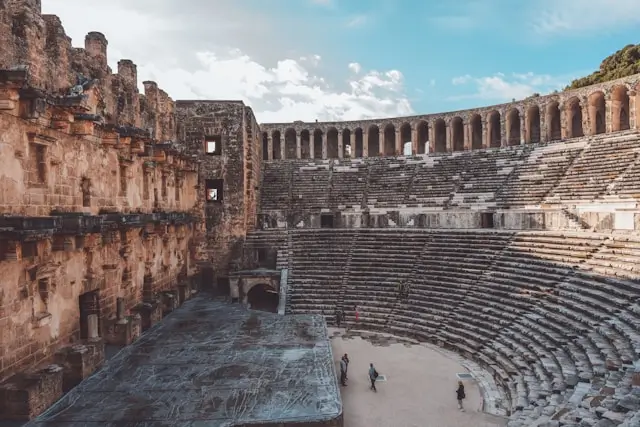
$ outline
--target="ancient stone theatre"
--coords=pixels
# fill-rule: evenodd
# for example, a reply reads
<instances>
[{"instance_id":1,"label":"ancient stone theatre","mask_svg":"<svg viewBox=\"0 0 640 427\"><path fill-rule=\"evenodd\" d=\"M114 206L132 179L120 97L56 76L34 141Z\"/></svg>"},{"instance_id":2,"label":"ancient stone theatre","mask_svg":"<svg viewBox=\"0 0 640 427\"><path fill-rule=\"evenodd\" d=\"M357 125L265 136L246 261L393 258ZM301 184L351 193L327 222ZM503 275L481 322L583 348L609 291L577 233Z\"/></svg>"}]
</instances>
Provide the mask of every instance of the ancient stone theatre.
<instances>
[{"instance_id":1,"label":"ancient stone theatre","mask_svg":"<svg viewBox=\"0 0 640 427\"><path fill-rule=\"evenodd\" d=\"M122 58L114 71L107 65L108 37L95 31L86 35L83 48L73 47L58 16L42 14L40 0L0 0L0 422L42 426L343 426L343 405L327 325L333 326L336 312L345 312L345 323L354 325L358 306L358 328L420 340L453 352L481 367L496 392L485 391L483 411L508 418L508 426L638 426L640 417L640 74L590 86L467 111L348 122L258 124L250 107L240 101L174 100L153 81L138 82L136 63ZM402 155L408 141L412 155Z\"/></svg>"}]
</instances>

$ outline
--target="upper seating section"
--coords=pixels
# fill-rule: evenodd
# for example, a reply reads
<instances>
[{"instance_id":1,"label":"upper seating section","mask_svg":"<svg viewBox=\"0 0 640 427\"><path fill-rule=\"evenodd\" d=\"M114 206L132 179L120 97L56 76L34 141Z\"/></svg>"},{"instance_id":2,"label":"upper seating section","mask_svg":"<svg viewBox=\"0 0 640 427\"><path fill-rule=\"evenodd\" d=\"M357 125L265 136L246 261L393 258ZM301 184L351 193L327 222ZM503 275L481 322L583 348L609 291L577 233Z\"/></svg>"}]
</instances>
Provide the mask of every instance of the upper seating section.
<instances>
[{"instance_id":1,"label":"upper seating section","mask_svg":"<svg viewBox=\"0 0 640 427\"><path fill-rule=\"evenodd\" d=\"M332 323L335 310L345 309L348 324L354 325L356 305L360 315L357 327L413 337L445 347L479 363L493 375L503 392L502 409L511 412L513 426L527 426L534 420L555 418L565 423L580 418L595 426L598 419L630 419L639 408L628 403L637 384L637 366L640 362L640 289L637 262L640 258L640 240L637 236L578 232L515 232L395 229L289 230L293 243L290 273L290 290L297 297L290 299L289 311L324 313Z\"/></svg>"},{"instance_id":2,"label":"upper seating section","mask_svg":"<svg viewBox=\"0 0 640 427\"><path fill-rule=\"evenodd\" d=\"M476 109L429 115L346 122L303 123L305 122L261 124L264 160L287 159L333 159L387 156L395 156L406 152L405 147L410 145L410 154L440 153L512 146L524 144L556 141L640 128L640 115L638 111L640 74L627 77L588 87L542 96L533 96L520 101Z\"/></svg>"},{"instance_id":3,"label":"upper seating section","mask_svg":"<svg viewBox=\"0 0 640 427\"><path fill-rule=\"evenodd\" d=\"M262 210L319 210L323 208L365 208L396 209L400 208L453 209L515 208L537 206L544 203L583 202L623 200L640 194L640 132L635 130L580 138L551 144L536 144L427 156L331 160L318 160L265 162L263 179Z\"/></svg>"}]
</instances>

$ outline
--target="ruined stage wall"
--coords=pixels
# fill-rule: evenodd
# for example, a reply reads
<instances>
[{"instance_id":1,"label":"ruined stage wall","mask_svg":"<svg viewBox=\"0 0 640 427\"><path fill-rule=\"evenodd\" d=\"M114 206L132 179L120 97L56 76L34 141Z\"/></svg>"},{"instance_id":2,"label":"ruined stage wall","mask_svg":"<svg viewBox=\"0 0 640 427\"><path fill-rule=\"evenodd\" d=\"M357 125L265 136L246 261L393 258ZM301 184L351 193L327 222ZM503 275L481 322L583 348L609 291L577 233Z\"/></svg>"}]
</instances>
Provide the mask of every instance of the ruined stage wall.
<instances>
[{"instance_id":1,"label":"ruined stage wall","mask_svg":"<svg viewBox=\"0 0 640 427\"><path fill-rule=\"evenodd\" d=\"M242 247L247 231L253 230L256 224L261 164L261 150L259 142L259 129L252 111L240 101L177 101L178 137L186 152L196 157L199 162L199 213L203 213L204 230L198 234L197 259L201 267L212 269L212 280L227 276L230 269L234 270L242 255ZM217 185L218 200L208 200L206 192ZM208 142L215 142L217 149L212 153L207 153Z\"/></svg>"}]
</instances>

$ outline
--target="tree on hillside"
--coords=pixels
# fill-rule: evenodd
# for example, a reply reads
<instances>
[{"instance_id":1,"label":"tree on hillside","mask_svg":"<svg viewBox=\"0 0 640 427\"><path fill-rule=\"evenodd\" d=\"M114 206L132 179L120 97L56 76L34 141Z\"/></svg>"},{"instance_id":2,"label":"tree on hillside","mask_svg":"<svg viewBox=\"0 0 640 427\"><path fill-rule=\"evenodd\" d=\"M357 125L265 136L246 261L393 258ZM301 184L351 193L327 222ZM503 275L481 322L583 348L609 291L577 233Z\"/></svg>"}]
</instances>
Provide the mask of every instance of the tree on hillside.
<instances>
[{"instance_id":1,"label":"tree on hillside","mask_svg":"<svg viewBox=\"0 0 640 427\"><path fill-rule=\"evenodd\" d=\"M591 85L605 82L639 73L640 73L640 44L635 45L630 44L604 59L601 64L599 70L587 76L573 80L566 89L575 89Z\"/></svg>"}]
</instances>

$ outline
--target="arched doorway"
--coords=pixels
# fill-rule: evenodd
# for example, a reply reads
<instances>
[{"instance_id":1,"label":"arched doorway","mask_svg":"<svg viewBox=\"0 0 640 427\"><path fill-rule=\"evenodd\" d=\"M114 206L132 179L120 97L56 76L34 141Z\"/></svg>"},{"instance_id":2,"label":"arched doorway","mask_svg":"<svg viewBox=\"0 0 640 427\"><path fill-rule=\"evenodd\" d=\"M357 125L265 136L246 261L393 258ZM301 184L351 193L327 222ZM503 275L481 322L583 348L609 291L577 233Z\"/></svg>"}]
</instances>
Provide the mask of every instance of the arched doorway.
<instances>
[{"instance_id":1,"label":"arched doorway","mask_svg":"<svg viewBox=\"0 0 640 427\"><path fill-rule=\"evenodd\" d=\"M247 294L247 301L250 305L250 309L276 313L278 308L279 300L279 296L276 290L267 284L259 283L252 287Z\"/></svg>"}]
</instances>

